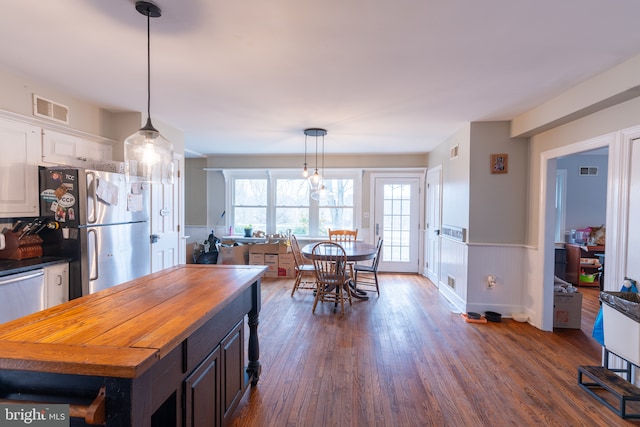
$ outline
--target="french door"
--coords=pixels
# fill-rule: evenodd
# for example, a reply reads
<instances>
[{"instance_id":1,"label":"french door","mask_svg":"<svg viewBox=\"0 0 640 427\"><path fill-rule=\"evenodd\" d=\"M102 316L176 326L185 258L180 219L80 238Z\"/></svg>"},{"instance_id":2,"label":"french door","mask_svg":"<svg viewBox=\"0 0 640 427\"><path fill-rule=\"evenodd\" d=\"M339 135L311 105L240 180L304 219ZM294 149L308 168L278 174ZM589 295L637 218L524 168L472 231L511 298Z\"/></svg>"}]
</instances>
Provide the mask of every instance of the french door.
<instances>
[{"instance_id":1,"label":"french door","mask_svg":"<svg viewBox=\"0 0 640 427\"><path fill-rule=\"evenodd\" d=\"M420 227L421 207L423 203L421 199L421 186L424 176L420 174L392 175L381 175L372 175L374 216L371 224L374 243L379 237L384 240L381 260L379 266L380 271L404 272L415 273L419 272L419 266L421 235Z\"/></svg>"}]
</instances>

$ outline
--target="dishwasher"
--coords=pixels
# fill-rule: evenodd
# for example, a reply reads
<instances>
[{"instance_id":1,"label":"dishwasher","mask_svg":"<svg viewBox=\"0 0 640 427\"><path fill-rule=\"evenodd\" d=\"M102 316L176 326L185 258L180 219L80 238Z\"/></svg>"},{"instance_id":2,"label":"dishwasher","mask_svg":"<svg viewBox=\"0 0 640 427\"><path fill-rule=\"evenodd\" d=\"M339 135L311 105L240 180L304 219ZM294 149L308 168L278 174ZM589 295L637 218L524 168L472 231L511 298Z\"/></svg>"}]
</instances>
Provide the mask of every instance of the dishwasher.
<instances>
[{"instance_id":1,"label":"dishwasher","mask_svg":"<svg viewBox=\"0 0 640 427\"><path fill-rule=\"evenodd\" d=\"M45 309L45 292L44 269L38 269L31 271L0 277L0 323L4 323L21 317Z\"/></svg>"}]
</instances>

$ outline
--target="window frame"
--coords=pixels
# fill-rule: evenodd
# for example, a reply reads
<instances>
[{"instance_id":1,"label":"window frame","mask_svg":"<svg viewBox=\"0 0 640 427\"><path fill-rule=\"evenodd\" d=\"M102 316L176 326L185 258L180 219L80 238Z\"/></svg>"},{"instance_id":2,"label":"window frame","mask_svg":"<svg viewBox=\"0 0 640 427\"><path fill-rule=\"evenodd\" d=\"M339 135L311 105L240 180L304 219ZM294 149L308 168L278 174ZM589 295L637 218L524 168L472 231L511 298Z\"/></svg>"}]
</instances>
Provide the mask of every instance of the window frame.
<instances>
[{"instance_id":1,"label":"window frame","mask_svg":"<svg viewBox=\"0 0 640 427\"><path fill-rule=\"evenodd\" d=\"M267 230L263 230L268 234L272 234L285 230L278 230L276 225L277 179L303 179L300 169L279 169L253 170L235 169L222 171L225 181L225 207L227 214L228 226L235 226L235 207L234 202L235 180L240 179L267 179ZM325 179L353 179L353 220L354 228L360 228L360 223L362 208L361 190L362 186L362 170L356 169L326 169L322 174ZM311 239L327 237L318 234L319 222L319 202L309 197L309 236L303 236Z\"/></svg>"}]
</instances>

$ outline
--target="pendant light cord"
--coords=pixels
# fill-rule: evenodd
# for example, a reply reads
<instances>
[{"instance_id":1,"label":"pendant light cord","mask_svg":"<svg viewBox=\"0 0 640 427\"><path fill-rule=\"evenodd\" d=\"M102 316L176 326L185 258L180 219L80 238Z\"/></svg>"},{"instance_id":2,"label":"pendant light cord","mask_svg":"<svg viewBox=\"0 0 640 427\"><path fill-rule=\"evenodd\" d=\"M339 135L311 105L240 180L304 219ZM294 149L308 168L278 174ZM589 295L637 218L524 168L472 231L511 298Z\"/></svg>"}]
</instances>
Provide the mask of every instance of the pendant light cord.
<instances>
[{"instance_id":1,"label":"pendant light cord","mask_svg":"<svg viewBox=\"0 0 640 427\"><path fill-rule=\"evenodd\" d=\"M150 121L150 98L151 100L150 91L150 12L147 10L147 54L147 80L148 84L147 90L148 88L147 105L148 118Z\"/></svg>"}]
</instances>

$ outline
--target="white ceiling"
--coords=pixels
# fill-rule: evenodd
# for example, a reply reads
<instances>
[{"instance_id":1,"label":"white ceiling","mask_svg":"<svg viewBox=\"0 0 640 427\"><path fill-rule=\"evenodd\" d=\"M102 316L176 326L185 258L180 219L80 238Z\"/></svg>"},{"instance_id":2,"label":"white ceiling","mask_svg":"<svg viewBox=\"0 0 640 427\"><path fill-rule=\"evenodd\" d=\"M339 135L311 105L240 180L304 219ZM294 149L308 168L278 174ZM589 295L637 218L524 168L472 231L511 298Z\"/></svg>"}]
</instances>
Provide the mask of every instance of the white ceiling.
<instances>
[{"instance_id":1,"label":"white ceiling","mask_svg":"<svg viewBox=\"0 0 640 427\"><path fill-rule=\"evenodd\" d=\"M591 77L640 53L639 0L234 0L156 0L164 15L151 21L151 117L184 131L187 150L198 154L299 153L304 149L304 127L326 127L326 153L427 152L470 121L507 120ZM135 10L134 0L0 0L0 66L116 111L146 111L146 18Z\"/></svg>"}]
</instances>

